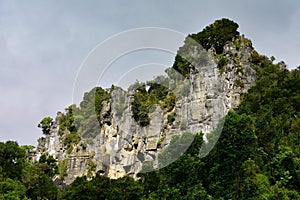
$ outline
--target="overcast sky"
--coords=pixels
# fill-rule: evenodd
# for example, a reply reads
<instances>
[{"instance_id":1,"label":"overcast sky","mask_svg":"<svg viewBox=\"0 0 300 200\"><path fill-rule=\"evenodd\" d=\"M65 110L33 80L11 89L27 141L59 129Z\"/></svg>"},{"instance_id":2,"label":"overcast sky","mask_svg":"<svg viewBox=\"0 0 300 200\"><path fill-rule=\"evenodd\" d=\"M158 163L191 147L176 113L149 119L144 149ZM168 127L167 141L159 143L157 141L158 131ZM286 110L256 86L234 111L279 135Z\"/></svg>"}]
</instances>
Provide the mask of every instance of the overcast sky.
<instances>
[{"instance_id":1,"label":"overcast sky","mask_svg":"<svg viewBox=\"0 0 300 200\"><path fill-rule=\"evenodd\" d=\"M81 63L95 46L109 37L120 32L135 28L148 27L161 27L175 30L185 34L199 32L207 25L223 17L229 18L237 22L240 26L239 31L252 40L253 45L259 53L269 56L274 55L277 61L284 60L290 69L300 65L299 49L300 45L300 2L291 0L280 1L276 0L263 1L253 0L244 1L238 0L203 1L199 0L132 0L58 1L29 1L0 0L0 141L15 140L22 144L37 144L36 139L42 135L36 124L45 116L55 117L57 111L61 111L72 103L73 85ZM135 56L146 63L152 62L149 58L164 66L170 66L175 56L164 52L148 52L139 54L137 53L119 60L119 65L130 66ZM110 81L109 76L106 85L112 84L115 80Z\"/></svg>"}]
</instances>

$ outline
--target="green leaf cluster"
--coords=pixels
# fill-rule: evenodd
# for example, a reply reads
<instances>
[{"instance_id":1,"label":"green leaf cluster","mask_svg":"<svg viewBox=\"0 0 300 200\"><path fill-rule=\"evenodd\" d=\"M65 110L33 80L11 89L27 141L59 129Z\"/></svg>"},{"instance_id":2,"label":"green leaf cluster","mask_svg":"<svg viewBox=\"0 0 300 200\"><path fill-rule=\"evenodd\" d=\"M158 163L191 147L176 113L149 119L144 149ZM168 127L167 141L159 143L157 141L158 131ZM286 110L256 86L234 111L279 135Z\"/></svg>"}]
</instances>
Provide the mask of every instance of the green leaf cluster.
<instances>
[{"instance_id":1,"label":"green leaf cluster","mask_svg":"<svg viewBox=\"0 0 300 200\"><path fill-rule=\"evenodd\" d=\"M92 180L88 181L86 177L80 177L75 180L61 195L58 199L72 200L75 199L89 199L94 200L100 199L123 200L132 200L141 199L142 195L143 189L140 183L136 181L131 177L127 176L117 179L111 179L107 177L97 174Z\"/></svg>"},{"instance_id":2,"label":"green leaf cluster","mask_svg":"<svg viewBox=\"0 0 300 200\"><path fill-rule=\"evenodd\" d=\"M208 50L212 47L215 48L217 54L221 54L223 51L223 47L226 43L228 41L232 41L232 39L237 37L238 35L239 37L239 33L237 30L239 26L238 24L231 20L224 18L223 19L217 20L212 24L204 28L204 30L196 34L192 34L191 37L201 44L204 49Z\"/></svg>"},{"instance_id":3,"label":"green leaf cluster","mask_svg":"<svg viewBox=\"0 0 300 200\"><path fill-rule=\"evenodd\" d=\"M67 161L68 160L64 159L58 162L58 170L59 178L62 180L64 180L65 176L67 176Z\"/></svg>"},{"instance_id":4,"label":"green leaf cluster","mask_svg":"<svg viewBox=\"0 0 300 200\"><path fill-rule=\"evenodd\" d=\"M59 133L61 137L63 143L67 149L67 153L71 153L75 145L77 145L81 140L81 136L87 139L91 139L95 137L99 132L101 124L100 124L102 119L101 112L103 108L104 102L108 102L110 99L110 93L102 88L100 87L95 87L90 91L85 93L82 101L79 108L73 104L65 109L65 113L61 113L58 118L59 124Z\"/></svg>"},{"instance_id":5,"label":"green leaf cluster","mask_svg":"<svg viewBox=\"0 0 300 200\"><path fill-rule=\"evenodd\" d=\"M176 98L175 94L170 91L166 86L157 83L149 82L147 84L149 87L148 92L146 89L146 85L142 83L136 83L137 86L134 95L134 99L132 103L131 104L131 110L133 114L134 119L142 126L146 126L150 124L150 120L149 113L151 109L152 108L156 105L160 105L164 108L166 112L168 112L172 111L174 107L176 102Z\"/></svg>"},{"instance_id":6,"label":"green leaf cluster","mask_svg":"<svg viewBox=\"0 0 300 200\"><path fill-rule=\"evenodd\" d=\"M239 36L239 32L237 30L239 25L233 21L225 18L222 19L217 20L212 24L204 28L201 32L194 34L188 36L185 41L183 47L180 47L176 56L174 63L172 67L180 73L186 78L190 78L190 72L192 65L196 66L195 65L194 60L195 54L194 56L195 45L192 44L196 42L200 45L206 50L214 48L217 54L223 54L223 48L227 41L231 41ZM205 63L206 57L201 56L200 58L197 58L197 62L201 61ZM226 60L224 58L219 65L220 69L226 64ZM198 51L202 51L199 48Z\"/></svg>"},{"instance_id":7,"label":"green leaf cluster","mask_svg":"<svg viewBox=\"0 0 300 200\"><path fill-rule=\"evenodd\" d=\"M52 157L45 154L41 156L41 160L33 165L26 158L26 151L27 147L20 147L16 142L8 141L4 143L0 142L0 199L15 199L57 199L59 190L52 181L52 177L56 174L56 160Z\"/></svg>"},{"instance_id":8,"label":"green leaf cluster","mask_svg":"<svg viewBox=\"0 0 300 200\"><path fill-rule=\"evenodd\" d=\"M43 118L39 124L38 125L39 128L43 128L42 129L43 134L45 134L49 133L51 124L53 120L52 118L48 116L48 117Z\"/></svg>"}]
</instances>

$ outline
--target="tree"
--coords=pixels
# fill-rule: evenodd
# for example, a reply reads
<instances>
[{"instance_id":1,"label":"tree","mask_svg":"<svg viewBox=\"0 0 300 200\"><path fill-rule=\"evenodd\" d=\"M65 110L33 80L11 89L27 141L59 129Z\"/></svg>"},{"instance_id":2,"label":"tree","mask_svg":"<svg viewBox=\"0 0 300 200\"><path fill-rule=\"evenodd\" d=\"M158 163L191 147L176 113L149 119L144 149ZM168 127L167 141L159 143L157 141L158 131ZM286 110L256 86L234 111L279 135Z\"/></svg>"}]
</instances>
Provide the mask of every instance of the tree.
<instances>
[{"instance_id":1,"label":"tree","mask_svg":"<svg viewBox=\"0 0 300 200\"><path fill-rule=\"evenodd\" d=\"M15 180L8 178L6 180L2 182L0 180L0 198L1 200L5 200L9 199L13 200L17 199L17 200L21 199L25 199L26 193L26 188L19 180Z\"/></svg>"},{"instance_id":2,"label":"tree","mask_svg":"<svg viewBox=\"0 0 300 200\"><path fill-rule=\"evenodd\" d=\"M36 164L38 165L30 166L26 167L22 176L22 181L24 185L25 185L27 189L26 193L28 198L33 199L57 199L58 193L58 189L57 187L52 180L52 179L45 174L44 171L42 164Z\"/></svg>"},{"instance_id":3,"label":"tree","mask_svg":"<svg viewBox=\"0 0 300 200\"><path fill-rule=\"evenodd\" d=\"M196 34L191 35L191 37L197 41L207 50L211 48L211 47L215 48L217 54L221 54L223 51L223 47L227 41L232 41L232 39L238 36L239 36L239 32L237 30L239 26L238 24L231 20L223 18L224 19L217 20L212 24L208 26L202 31Z\"/></svg>"},{"instance_id":4,"label":"tree","mask_svg":"<svg viewBox=\"0 0 300 200\"><path fill-rule=\"evenodd\" d=\"M143 190L141 185L131 177L126 176L115 180L101 175L97 174L92 180L88 181L86 176L82 177L78 177L61 195L60 199L92 199L90 200L96 199L129 200L141 199Z\"/></svg>"},{"instance_id":5,"label":"tree","mask_svg":"<svg viewBox=\"0 0 300 200\"><path fill-rule=\"evenodd\" d=\"M252 117L244 114L240 115L235 112L229 112L225 118L225 123L220 137L217 144L207 157L204 159L208 164L209 172L207 177L204 177L206 186L214 193L214 197L219 198L232 199L239 199L241 196L243 177L243 170L242 166L243 162L254 157L257 147L257 141L255 125L255 119Z\"/></svg>"},{"instance_id":6,"label":"tree","mask_svg":"<svg viewBox=\"0 0 300 200\"><path fill-rule=\"evenodd\" d=\"M53 178L57 173L58 175L58 170L57 161L53 156L49 156L46 152L44 155L43 153L39 160L40 167L49 178Z\"/></svg>"},{"instance_id":7,"label":"tree","mask_svg":"<svg viewBox=\"0 0 300 200\"><path fill-rule=\"evenodd\" d=\"M198 55L194 55L194 49L200 45L195 45L195 43L200 44L205 50L209 50L210 48L214 48L217 54L221 54L223 52L223 48L227 41L231 41L239 36L239 32L237 30L239 25L233 21L223 18L224 19L217 20L212 24L204 28L201 32L194 34L188 36L185 40L184 45L180 47L175 58L175 61L172 67L186 78L190 78L190 71L191 65L195 66L196 63L202 62L206 63L207 57L203 51L198 48Z\"/></svg>"},{"instance_id":8,"label":"tree","mask_svg":"<svg viewBox=\"0 0 300 200\"><path fill-rule=\"evenodd\" d=\"M38 125L39 128L43 128L42 129L43 134L48 134L50 130L51 124L53 120L52 118L48 116L48 117L43 118L39 124Z\"/></svg>"},{"instance_id":9,"label":"tree","mask_svg":"<svg viewBox=\"0 0 300 200\"><path fill-rule=\"evenodd\" d=\"M2 168L2 174L4 178L9 178L13 179L18 178L22 175L22 170L25 164L26 160L25 155L26 157L26 151L19 147L20 146L16 143L18 142L8 141L5 143L0 142L0 168Z\"/></svg>"}]
</instances>

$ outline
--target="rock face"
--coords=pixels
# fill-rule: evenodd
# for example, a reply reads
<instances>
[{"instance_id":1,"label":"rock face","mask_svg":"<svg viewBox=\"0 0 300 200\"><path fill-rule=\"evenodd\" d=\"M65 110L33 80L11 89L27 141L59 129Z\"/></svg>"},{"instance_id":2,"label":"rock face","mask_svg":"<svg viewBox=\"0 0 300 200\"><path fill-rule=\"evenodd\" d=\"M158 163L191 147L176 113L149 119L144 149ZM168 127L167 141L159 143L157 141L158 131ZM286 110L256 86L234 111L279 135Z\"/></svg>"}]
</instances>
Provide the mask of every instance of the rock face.
<instances>
[{"instance_id":1,"label":"rock face","mask_svg":"<svg viewBox=\"0 0 300 200\"><path fill-rule=\"evenodd\" d=\"M242 37L238 39L239 45L238 50L233 42L228 42L224 47L223 59L227 61L224 66L218 66L218 59L214 54L212 49L207 54L207 61L203 63L194 64L190 66L190 79L178 81L171 80L167 83L169 88L173 89L178 98L175 106L172 111L166 112L158 105L153 106L150 110L149 116L151 120L149 125L144 127L140 126L135 120L131 111L131 103L134 99L135 87L130 87L127 92L120 89L116 89L112 91L110 102L104 102L101 114L102 120L100 124L99 133L92 142L81 138L86 145L82 142L74 146L73 151L67 153L66 148L62 143L62 139L58 132L59 123L59 117L51 124L50 131L44 139L40 139L37 151L36 159L45 152L55 157L58 161L67 160L67 176L64 177L64 183L69 184L78 176L86 175L93 176L95 172L99 172L112 178L117 178L127 175L131 175L135 177L142 169L145 164L150 165L155 168L159 167L157 156L168 145L171 140L172 136L186 132L196 133L202 131L206 140L207 135L216 128L221 118L224 117L229 110L239 105L241 99L241 95L254 85L256 78L255 72L251 67L251 54L253 49L247 40ZM176 114L175 121L168 123L167 117L171 112ZM195 49L194 53L197 54L199 50Z\"/></svg>"}]
</instances>

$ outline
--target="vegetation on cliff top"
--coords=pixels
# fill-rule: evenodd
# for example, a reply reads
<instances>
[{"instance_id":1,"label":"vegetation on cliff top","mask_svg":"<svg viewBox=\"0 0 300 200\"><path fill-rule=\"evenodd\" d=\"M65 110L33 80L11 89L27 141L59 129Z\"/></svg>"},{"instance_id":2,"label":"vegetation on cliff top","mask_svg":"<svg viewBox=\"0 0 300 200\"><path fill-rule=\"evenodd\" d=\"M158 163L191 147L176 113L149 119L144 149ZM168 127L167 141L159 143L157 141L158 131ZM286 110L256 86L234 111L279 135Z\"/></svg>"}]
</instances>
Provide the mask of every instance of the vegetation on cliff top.
<instances>
[{"instance_id":1,"label":"vegetation on cliff top","mask_svg":"<svg viewBox=\"0 0 300 200\"><path fill-rule=\"evenodd\" d=\"M213 150L204 158L200 159L198 154L203 142L202 134L196 135L192 143L185 153L177 160L171 164L159 170L139 175L140 179L136 181L129 177L113 180L98 174L90 180L85 177L78 177L64 192L57 188L51 179L58 173L63 177L65 173L65 163L57 167L54 159L46 155L33 165L26 158L28 148L19 147L17 143L9 141L5 143L0 142L0 199L120 199L248 199L300 199L300 92L300 68L290 71L280 68L279 64L274 64L273 60L253 52L252 57L252 66L256 71L258 79L255 86L250 89L237 109L231 111L227 114L221 136ZM63 129L67 128L72 134L72 126L81 118L67 113ZM189 138L189 134L175 137L171 144L180 145L180 137ZM166 148L161 156L168 160L168 155L172 153L172 149ZM158 95L153 90L152 94L157 98L165 95L165 91L160 89ZM143 98L150 98L149 91L140 90ZM100 100L101 103L108 98L108 93L102 93L105 98ZM48 124L48 119L43 124Z\"/></svg>"},{"instance_id":2,"label":"vegetation on cliff top","mask_svg":"<svg viewBox=\"0 0 300 200\"><path fill-rule=\"evenodd\" d=\"M196 34L192 34L187 37L183 46L179 48L178 53L175 58L175 61L172 67L184 76L184 77L189 78L190 74L190 61L185 59L188 58L194 53L190 51L194 49L188 50L191 42L189 38L193 39L196 42L202 46L206 50L210 50L208 49L214 48L217 54L221 54L223 52L223 48L227 41L231 41L239 36L239 32L237 30L239 26L238 24L228 19L221 19L217 20L212 24L203 29L202 31Z\"/></svg>"}]
</instances>

